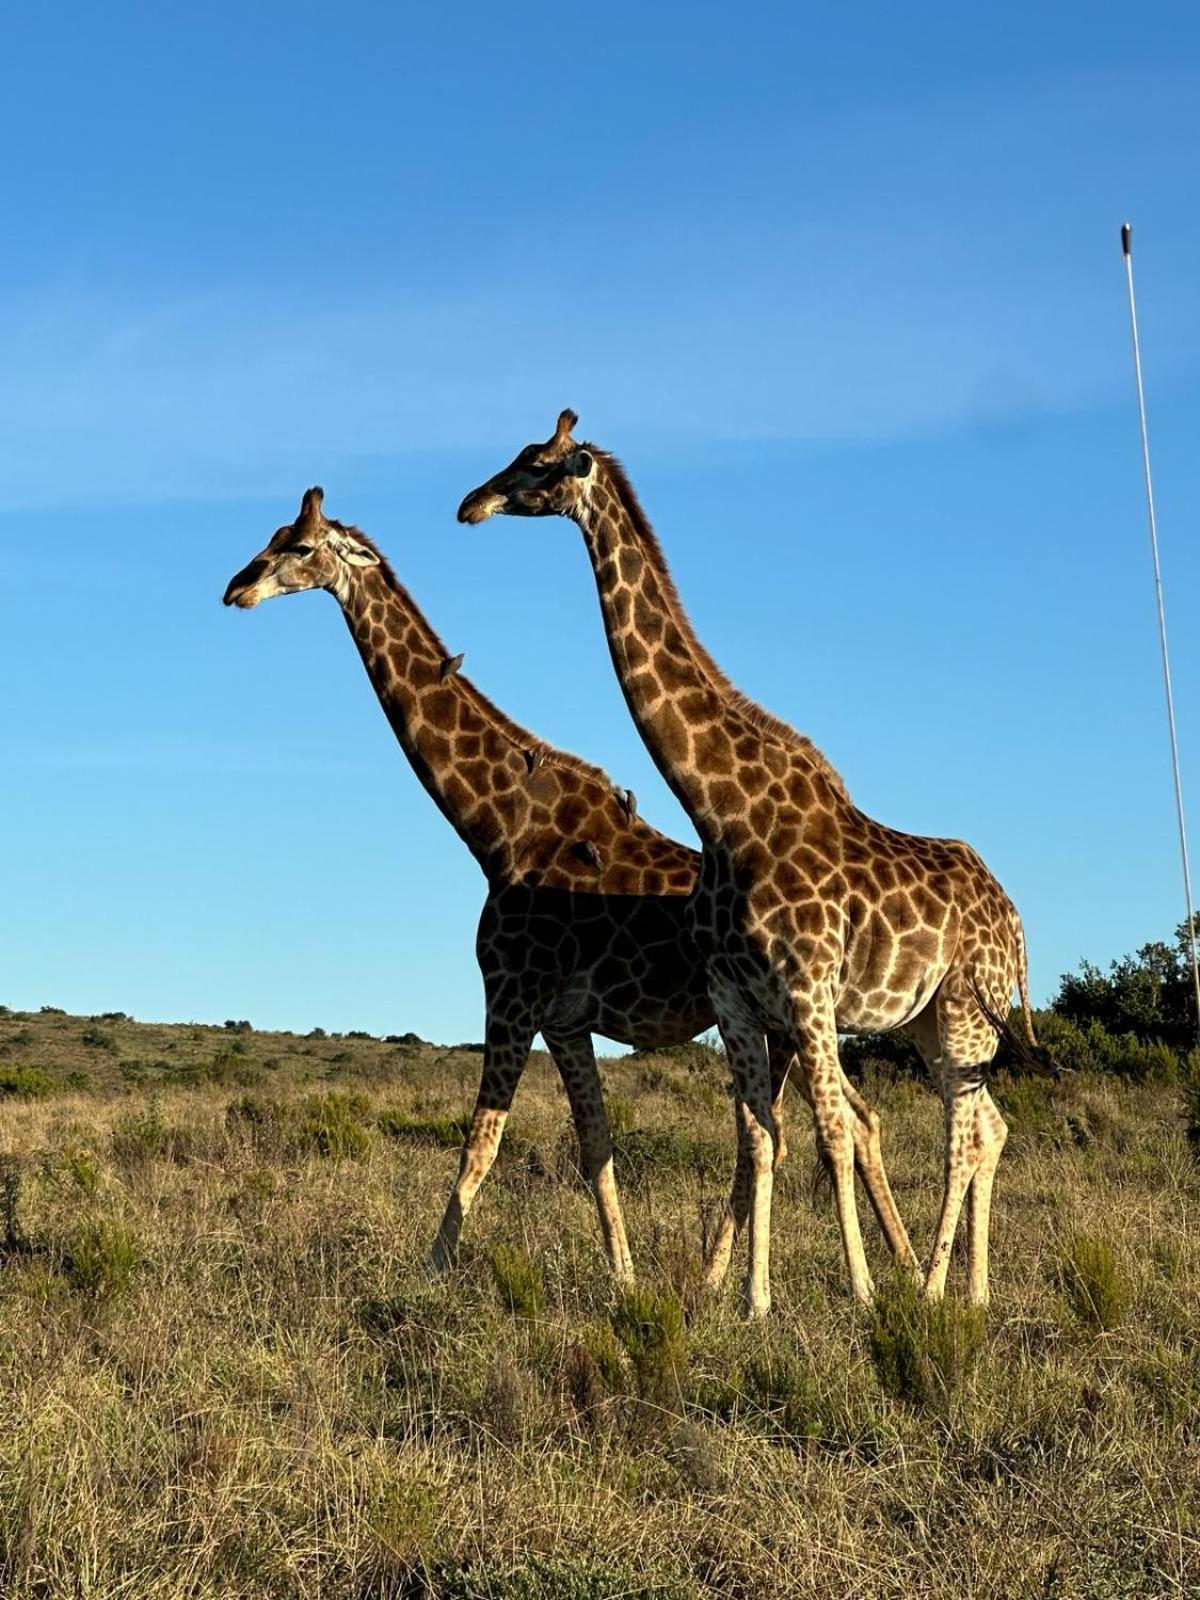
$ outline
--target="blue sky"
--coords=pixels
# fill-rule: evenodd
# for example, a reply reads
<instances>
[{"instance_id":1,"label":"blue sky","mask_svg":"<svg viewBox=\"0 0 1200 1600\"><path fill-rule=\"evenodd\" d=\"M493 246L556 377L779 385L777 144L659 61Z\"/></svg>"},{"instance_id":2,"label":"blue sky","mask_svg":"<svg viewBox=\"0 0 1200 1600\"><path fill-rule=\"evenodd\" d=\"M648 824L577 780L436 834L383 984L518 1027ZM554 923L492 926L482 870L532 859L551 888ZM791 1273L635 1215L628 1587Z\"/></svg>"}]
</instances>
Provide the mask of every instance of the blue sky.
<instances>
[{"instance_id":1,"label":"blue sky","mask_svg":"<svg viewBox=\"0 0 1200 1600\"><path fill-rule=\"evenodd\" d=\"M305 594L235 616L218 605L224 584L319 480L330 512L371 532L481 687L542 735L603 763L662 828L692 837L641 747L611 674L581 541L567 523L454 524L459 497L574 405L584 434L623 456L663 539L699 631L738 684L818 739L866 810L897 826L971 839L1024 913L1037 998L1084 954L1102 960L1170 930L1181 913L1117 229L1132 217L1186 789L1200 841L1200 653L1195 442L1200 425L1200 217L1196 155L1200 18L1185 6L852 7L629 7L151 6L118 3L6 23L7 248L0 259L1 640L5 853L0 873L0 1002L154 1016L480 1037L481 1005L471 946L483 880L403 764L330 597Z\"/></svg>"}]
</instances>

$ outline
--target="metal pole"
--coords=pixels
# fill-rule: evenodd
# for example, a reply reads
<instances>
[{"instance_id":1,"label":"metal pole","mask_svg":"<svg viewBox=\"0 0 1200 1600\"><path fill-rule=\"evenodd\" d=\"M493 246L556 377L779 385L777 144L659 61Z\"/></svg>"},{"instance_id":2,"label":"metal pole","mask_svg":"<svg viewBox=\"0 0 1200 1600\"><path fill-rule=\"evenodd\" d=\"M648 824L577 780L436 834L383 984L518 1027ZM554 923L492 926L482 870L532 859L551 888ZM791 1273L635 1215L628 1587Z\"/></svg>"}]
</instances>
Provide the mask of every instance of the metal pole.
<instances>
[{"instance_id":1,"label":"metal pole","mask_svg":"<svg viewBox=\"0 0 1200 1600\"><path fill-rule=\"evenodd\" d=\"M1150 459L1132 264L1132 227L1127 223L1121 227L1121 242L1126 273L1140 432L1165 694L1187 917L1186 928L1190 947L1198 1033L1200 1037L1200 964L1198 960L1189 859L1168 648Z\"/></svg>"}]
</instances>

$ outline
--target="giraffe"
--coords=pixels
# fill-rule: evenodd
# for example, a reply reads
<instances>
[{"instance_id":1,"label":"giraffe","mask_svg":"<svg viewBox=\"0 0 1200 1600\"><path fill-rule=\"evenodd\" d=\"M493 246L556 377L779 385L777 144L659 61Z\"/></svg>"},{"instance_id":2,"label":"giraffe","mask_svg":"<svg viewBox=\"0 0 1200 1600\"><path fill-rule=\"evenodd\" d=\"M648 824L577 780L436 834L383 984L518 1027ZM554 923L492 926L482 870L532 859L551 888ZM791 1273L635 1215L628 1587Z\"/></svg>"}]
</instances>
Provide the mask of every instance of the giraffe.
<instances>
[{"instance_id":1,"label":"giraffe","mask_svg":"<svg viewBox=\"0 0 1200 1600\"><path fill-rule=\"evenodd\" d=\"M224 602L246 609L276 595L323 587L335 595L388 721L421 782L483 870L488 888L475 946L487 1002L482 1079L454 1185L431 1255L439 1271L454 1261L465 1216L497 1153L508 1113L534 1037L541 1031L566 1089L610 1267L622 1279L633 1269L613 1171L611 1142L590 1032L642 1047L678 1044L715 1025L703 968L685 912L701 866L698 852L661 834L639 817L633 792L615 788L600 769L544 743L498 710L461 671L463 656L450 654L376 545L360 530L324 516L322 489L312 487L305 495L298 515L227 586ZM846 1083L855 1116L856 1162L888 1240L898 1257L912 1254L881 1163L877 1116ZM750 1202L749 1148L740 1137L734 1180L707 1262L709 1282L717 1288ZM773 1104L778 1117L791 1054L775 1038L769 1042Z\"/></svg>"},{"instance_id":2,"label":"giraffe","mask_svg":"<svg viewBox=\"0 0 1200 1600\"><path fill-rule=\"evenodd\" d=\"M477 524L493 514L568 516L578 524L593 568L610 654L631 714L659 770L693 821L703 846L701 877L688 909L708 973L710 996L729 1050L752 1165L746 1305L752 1316L770 1309L769 1238L775 1127L761 1033L768 1028L793 1047L829 1171L853 1293L865 1301L873 1292L857 1218L849 1108L839 1088L838 1033L905 1028L942 1092L946 1135L942 1205L923 1286L931 1300L944 1293L953 1242L964 1203L968 1213L968 1292L974 1303L987 1301L989 1216L994 1175L1008 1131L986 1088L985 1071L996 1050L1014 983L1019 985L1026 1032L1034 1049L1023 933L1015 908L975 851L962 842L903 834L878 823L855 806L839 776L811 742L738 691L699 642L677 593L659 543L617 458L571 434L578 418L568 409L547 442L528 446L505 468L464 498L458 520Z\"/></svg>"}]
</instances>

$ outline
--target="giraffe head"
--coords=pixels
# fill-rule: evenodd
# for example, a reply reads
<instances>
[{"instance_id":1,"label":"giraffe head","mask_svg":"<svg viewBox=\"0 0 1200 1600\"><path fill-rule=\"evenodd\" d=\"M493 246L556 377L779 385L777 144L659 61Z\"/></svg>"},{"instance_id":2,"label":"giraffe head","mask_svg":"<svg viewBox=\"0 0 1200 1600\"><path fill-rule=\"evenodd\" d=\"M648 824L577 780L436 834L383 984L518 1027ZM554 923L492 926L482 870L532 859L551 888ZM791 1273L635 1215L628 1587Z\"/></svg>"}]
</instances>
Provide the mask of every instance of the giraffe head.
<instances>
[{"instance_id":1,"label":"giraffe head","mask_svg":"<svg viewBox=\"0 0 1200 1600\"><path fill-rule=\"evenodd\" d=\"M323 489L314 486L305 492L297 520L278 529L267 545L252 561L232 578L224 594L224 604L248 608L277 595L322 587L341 596L349 581L350 569L380 566L381 556L356 530L322 516Z\"/></svg>"},{"instance_id":2,"label":"giraffe head","mask_svg":"<svg viewBox=\"0 0 1200 1600\"><path fill-rule=\"evenodd\" d=\"M458 509L458 521L476 524L497 513L522 516L571 515L585 495L594 467L593 453L576 442L570 431L579 418L569 408L560 414L553 436L544 443L527 445L508 466L466 496Z\"/></svg>"}]
</instances>

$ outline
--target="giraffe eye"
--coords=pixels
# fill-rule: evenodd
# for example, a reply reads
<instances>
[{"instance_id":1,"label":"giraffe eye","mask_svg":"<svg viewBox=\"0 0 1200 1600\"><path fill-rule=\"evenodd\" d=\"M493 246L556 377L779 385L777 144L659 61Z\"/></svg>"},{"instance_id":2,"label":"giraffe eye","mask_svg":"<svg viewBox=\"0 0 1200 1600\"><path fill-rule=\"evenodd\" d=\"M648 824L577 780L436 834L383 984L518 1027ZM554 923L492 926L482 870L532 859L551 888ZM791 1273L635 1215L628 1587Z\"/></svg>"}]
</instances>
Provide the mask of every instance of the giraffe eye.
<instances>
[{"instance_id":1,"label":"giraffe eye","mask_svg":"<svg viewBox=\"0 0 1200 1600\"><path fill-rule=\"evenodd\" d=\"M297 544L292 547L292 554L303 557L313 553L313 546L306 544Z\"/></svg>"}]
</instances>

